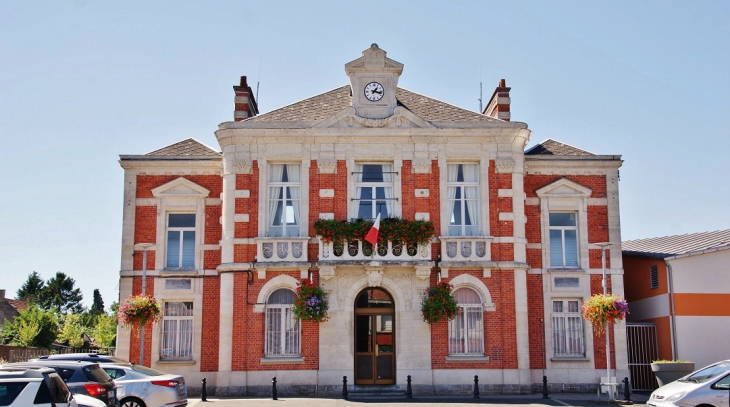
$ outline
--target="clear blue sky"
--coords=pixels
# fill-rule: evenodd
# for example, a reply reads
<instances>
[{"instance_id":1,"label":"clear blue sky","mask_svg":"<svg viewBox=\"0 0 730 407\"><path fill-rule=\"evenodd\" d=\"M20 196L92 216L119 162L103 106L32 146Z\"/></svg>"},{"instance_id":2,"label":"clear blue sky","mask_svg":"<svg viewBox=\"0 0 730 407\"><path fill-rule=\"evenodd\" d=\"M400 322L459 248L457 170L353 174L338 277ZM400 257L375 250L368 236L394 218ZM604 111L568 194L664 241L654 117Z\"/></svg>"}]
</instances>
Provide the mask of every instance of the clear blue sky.
<instances>
[{"instance_id":1,"label":"clear blue sky","mask_svg":"<svg viewBox=\"0 0 730 407\"><path fill-rule=\"evenodd\" d=\"M90 306L93 288L100 288L107 306L116 299L121 245L123 172L117 162L119 154L142 154L189 137L217 147L213 132L219 123L233 119L233 87L244 74L254 86L260 80L259 105L263 113L348 83L343 67L374 42L405 66L399 86L466 108L478 110L480 76L487 99L501 77L512 87L512 120L526 122L533 133L530 145L552 138L598 154L622 154L620 189L623 240L730 228L728 175L730 140L730 1L619 1L615 2L555 1L258 1L43 1L5 0L0 3L0 164L3 198L0 202L0 285L11 297L34 269L47 279L59 270L75 278Z\"/></svg>"}]
</instances>

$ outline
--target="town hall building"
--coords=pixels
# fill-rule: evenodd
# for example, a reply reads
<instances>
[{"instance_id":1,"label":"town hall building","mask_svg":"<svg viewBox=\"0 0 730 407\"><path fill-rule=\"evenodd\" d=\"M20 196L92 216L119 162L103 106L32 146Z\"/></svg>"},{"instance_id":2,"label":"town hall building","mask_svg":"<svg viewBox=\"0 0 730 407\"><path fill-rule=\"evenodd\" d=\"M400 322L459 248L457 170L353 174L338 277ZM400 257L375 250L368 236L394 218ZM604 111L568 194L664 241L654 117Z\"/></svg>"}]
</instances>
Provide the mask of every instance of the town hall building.
<instances>
[{"instance_id":1,"label":"town hall building","mask_svg":"<svg viewBox=\"0 0 730 407\"><path fill-rule=\"evenodd\" d=\"M595 154L550 139L526 150L531 134L527 124L511 120L509 88L502 79L483 112L469 111L397 86L404 68L375 44L345 66L346 85L262 114L244 76L236 87L234 120L218 125L215 148L190 139L141 155L120 155L124 174L124 201L119 300L142 291L142 274L146 275L145 291L162 303L163 318L144 329L144 361L140 361L140 330L118 330L117 356L146 366L184 374L191 392L198 390L203 377L215 395L267 395L275 376L280 394L322 397L340 395L344 375L352 391L375 385L382 389L404 389L409 375L415 395L470 393L476 374L483 393L530 393L542 388L542 376L547 376L553 390L594 389L606 372L606 339L581 318L581 301L602 290L602 243L611 243L605 254L609 292L624 296L618 186L621 156ZM393 240L372 247L358 239L340 245L316 235L314 224L318 219L373 220L378 217L431 222L436 230L428 244L410 246ZM450 283L460 311L453 320L428 324L420 313L425 290L441 282ZM297 320L292 313L295 290L305 280L322 287L329 297L328 321ZM611 366L619 379L628 376L625 324L612 326Z\"/></svg>"}]
</instances>

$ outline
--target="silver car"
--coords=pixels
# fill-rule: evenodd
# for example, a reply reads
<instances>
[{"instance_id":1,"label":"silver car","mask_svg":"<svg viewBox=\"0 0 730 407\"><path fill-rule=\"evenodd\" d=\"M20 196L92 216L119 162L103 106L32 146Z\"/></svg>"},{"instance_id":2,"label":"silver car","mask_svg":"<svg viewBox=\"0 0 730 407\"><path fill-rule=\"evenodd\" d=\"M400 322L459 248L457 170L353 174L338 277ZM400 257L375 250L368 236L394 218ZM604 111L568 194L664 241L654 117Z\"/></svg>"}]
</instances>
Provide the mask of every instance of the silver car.
<instances>
[{"instance_id":1,"label":"silver car","mask_svg":"<svg viewBox=\"0 0 730 407\"><path fill-rule=\"evenodd\" d=\"M120 407L180 407L188 405L187 392L183 376L175 374L170 374L142 366L131 364L116 364L106 363L99 366L114 380L117 386L117 397L120 402Z\"/></svg>"},{"instance_id":2,"label":"silver car","mask_svg":"<svg viewBox=\"0 0 730 407\"><path fill-rule=\"evenodd\" d=\"M696 406L701 405L705 406L724 407L728 406L730 387L730 359L713 364L659 388L652 393L647 405L652 407L687 406Z\"/></svg>"}]
</instances>

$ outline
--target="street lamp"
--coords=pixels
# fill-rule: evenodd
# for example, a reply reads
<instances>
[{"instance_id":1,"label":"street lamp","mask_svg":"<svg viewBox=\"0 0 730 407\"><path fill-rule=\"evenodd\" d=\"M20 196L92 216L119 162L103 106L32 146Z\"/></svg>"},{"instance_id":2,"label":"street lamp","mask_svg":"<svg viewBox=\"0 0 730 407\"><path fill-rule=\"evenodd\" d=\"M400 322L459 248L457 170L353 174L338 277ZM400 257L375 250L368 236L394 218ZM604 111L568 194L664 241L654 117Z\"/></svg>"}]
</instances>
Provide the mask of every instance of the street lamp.
<instances>
[{"instance_id":1,"label":"street lamp","mask_svg":"<svg viewBox=\"0 0 730 407\"><path fill-rule=\"evenodd\" d=\"M140 243L135 245L135 248L141 248L143 252L142 284L141 295L144 296L146 295L146 289L147 281L146 283L147 260L147 250L155 246L155 244L151 243ZM144 349L145 331L145 327L143 324L140 328L140 348L139 365L144 366Z\"/></svg>"},{"instance_id":2,"label":"street lamp","mask_svg":"<svg viewBox=\"0 0 730 407\"><path fill-rule=\"evenodd\" d=\"M614 395L614 391L612 386L610 373L611 367L610 338L609 329L610 324L607 321L605 330L606 332L606 347L607 369L607 389L610 395L615 399ZM606 249L613 244L612 243L604 242L595 244L600 247L602 251L602 283L604 297L607 293L606 263Z\"/></svg>"}]
</instances>

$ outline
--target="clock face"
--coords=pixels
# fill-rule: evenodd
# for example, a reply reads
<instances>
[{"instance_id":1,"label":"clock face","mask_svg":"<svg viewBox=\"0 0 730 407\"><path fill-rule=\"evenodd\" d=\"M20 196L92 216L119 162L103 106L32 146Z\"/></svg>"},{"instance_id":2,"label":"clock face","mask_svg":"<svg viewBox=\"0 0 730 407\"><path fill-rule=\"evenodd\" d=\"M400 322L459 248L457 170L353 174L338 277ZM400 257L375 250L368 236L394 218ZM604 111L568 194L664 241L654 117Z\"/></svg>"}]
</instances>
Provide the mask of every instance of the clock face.
<instances>
[{"instance_id":1,"label":"clock face","mask_svg":"<svg viewBox=\"0 0 730 407\"><path fill-rule=\"evenodd\" d=\"M366 85L364 89L364 94L367 99L371 101L377 101L383 98L384 93L384 89L382 85L376 82L371 82Z\"/></svg>"}]
</instances>

